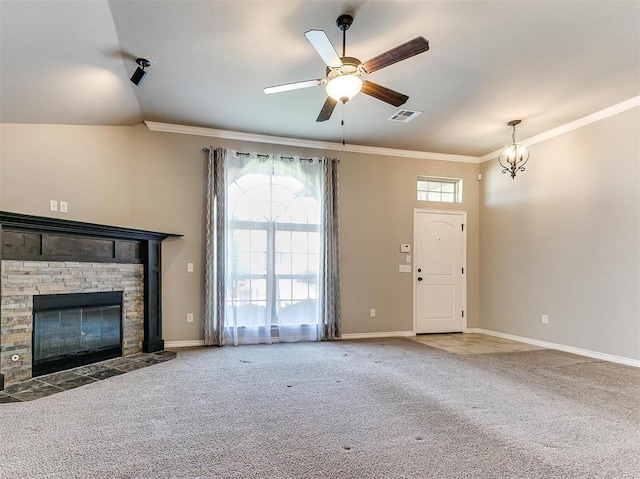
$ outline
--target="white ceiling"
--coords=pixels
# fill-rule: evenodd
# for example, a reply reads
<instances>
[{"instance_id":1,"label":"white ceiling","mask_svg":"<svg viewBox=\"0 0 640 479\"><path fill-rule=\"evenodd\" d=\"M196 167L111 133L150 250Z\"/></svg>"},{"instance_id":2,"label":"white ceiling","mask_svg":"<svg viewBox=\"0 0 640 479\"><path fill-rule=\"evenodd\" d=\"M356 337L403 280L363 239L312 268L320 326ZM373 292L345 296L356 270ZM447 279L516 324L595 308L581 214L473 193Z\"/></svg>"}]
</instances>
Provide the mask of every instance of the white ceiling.
<instances>
[{"instance_id":1,"label":"white ceiling","mask_svg":"<svg viewBox=\"0 0 640 479\"><path fill-rule=\"evenodd\" d=\"M421 34L431 42L429 51L371 74L368 79L411 96L403 107L425 112L407 124L386 121L398 109L360 93L345 108L346 140L352 144L477 156L496 150L510 141L509 119L522 119L517 138L531 137L640 94L640 1L409 1L324 1L103 0L0 0L0 122L9 123L132 125L146 120L286 137L335 142L342 141L340 104L329 121L319 124L315 120L326 97L322 86L265 96L262 90L265 86L324 77L324 63L303 35L309 29L324 29L339 53L342 35L334 23L339 14L351 13L356 20L347 34L347 54L364 61ZM136 67L135 57L145 57L152 61L147 77L138 88L128 80Z\"/></svg>"}]
</instances>

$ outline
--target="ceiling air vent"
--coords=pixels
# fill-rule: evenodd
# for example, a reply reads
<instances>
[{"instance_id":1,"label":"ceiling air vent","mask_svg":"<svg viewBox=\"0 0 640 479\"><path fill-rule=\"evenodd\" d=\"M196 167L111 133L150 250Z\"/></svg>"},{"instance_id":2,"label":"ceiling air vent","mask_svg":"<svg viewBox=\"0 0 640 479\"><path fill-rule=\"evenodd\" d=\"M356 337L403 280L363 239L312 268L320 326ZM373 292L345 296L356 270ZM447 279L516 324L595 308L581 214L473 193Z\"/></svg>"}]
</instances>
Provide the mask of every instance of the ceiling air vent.
<instances>
[{"instance_id":1,"label":"ceiling air vent","mask_svg":"<svg viewBox=\"0 0 640 479\"><path fill-rule=\"evenodd\" d=\"M416 117L423 113L422 111L415 111L403 109L400 109L390 117L389 116L388 120L398 122L402 122L406 123L412 120Z\"/></svg>"}]
</instances>

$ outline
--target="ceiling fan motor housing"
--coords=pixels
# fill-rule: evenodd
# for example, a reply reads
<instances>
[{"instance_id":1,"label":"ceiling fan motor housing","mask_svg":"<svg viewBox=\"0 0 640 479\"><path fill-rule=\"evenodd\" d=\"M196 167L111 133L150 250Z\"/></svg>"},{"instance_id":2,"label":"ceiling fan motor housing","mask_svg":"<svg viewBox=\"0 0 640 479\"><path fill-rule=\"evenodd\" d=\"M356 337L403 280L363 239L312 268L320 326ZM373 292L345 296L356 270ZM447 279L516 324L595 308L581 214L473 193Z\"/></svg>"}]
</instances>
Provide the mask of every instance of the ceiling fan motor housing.
<instances>
[{"instance_id":1,"label":"ceiling fan motor housing","mask_svg":"<svg viewBox=\"0 0 640 479\"><path fill-rule=\"evenodd\" d=\"M360 60L354 57L341 57L342 64L340 67L334 68L327 67L326 72L327 80L330 80L338 76L343 75L360 75L364 73L360 68L361 64Z\"/></svg>"}]
</instances>

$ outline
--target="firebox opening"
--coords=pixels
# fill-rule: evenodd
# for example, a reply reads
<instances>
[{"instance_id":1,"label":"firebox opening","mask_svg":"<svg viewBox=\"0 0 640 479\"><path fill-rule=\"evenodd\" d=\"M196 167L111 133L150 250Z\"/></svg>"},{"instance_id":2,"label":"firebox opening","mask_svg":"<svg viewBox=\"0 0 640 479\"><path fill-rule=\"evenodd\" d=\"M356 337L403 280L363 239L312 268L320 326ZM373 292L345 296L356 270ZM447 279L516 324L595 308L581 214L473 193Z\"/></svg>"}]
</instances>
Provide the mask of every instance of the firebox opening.
<instances>
[{"instance_id":1,"label":"firebox opening","mask_svg":"<svg viewBox=\"0 0 640 479\"><path fill-rule=\"evenodd\" d=\"M109 292L39 295L33 297L33 353L32 376L37 376L122 356L122 305L123 295L122 291Z\"/></svg>"}]
</instances>

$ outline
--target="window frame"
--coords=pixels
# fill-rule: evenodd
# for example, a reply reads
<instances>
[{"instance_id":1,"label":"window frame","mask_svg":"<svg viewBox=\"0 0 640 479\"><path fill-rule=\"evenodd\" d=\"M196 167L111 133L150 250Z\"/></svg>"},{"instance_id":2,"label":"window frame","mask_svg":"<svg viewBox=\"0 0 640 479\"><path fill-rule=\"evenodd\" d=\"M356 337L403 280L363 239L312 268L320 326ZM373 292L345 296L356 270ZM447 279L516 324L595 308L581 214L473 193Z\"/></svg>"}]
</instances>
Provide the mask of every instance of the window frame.
<instances>
[{"instance_id":1,"label":"window frame","mask_svg":"<svg viewBox=\"0 0 640 479\"><path fill-rule=\"evenodd\" d=\"M422 202L428 202L446 204L462 204L463 200L463 180L460 178L444 177L440 177L424 175L418 175L416 182L416 200ZM420 183L422 182L432 183L441 185L438 190L420 189ZM445 185L453 185L453 192L443 192L441 188ZM442 201L443 194L453 194L453 201ZM439 195L440 199L429 199L429 193L431 193ZM421 194L427 194L427 198L425 199L420 198Z\"/></svg>"}]
</instances>

